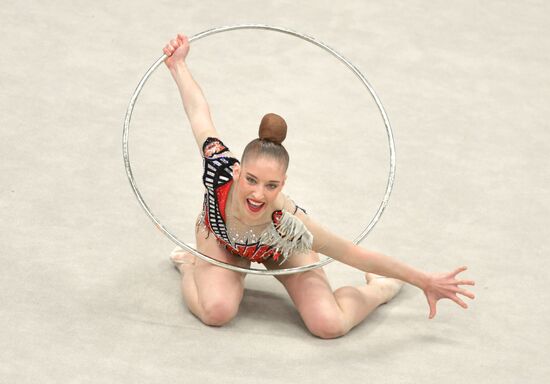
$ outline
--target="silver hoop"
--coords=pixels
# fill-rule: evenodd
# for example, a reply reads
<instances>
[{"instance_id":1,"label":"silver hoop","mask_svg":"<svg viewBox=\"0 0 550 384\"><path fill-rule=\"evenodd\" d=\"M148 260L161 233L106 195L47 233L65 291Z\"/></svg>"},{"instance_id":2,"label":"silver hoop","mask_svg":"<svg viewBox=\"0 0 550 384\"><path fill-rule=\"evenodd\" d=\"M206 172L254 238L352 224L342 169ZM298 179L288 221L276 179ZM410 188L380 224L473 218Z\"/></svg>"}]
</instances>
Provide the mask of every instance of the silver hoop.
<instances>
[{"instance_id":1,"label":"silver hoop","mask_svg":"<svg viewBox=\"0 0 550 384\"><path fill-rule=\"evenodd\" d=\"M215 259L199 252L180 240L165 227L154 215L145 202L136 184L131 168L129 157L128 143L130 122L135 103L144 85L154 71L163 63L168 56L164 54L149 68L139 83L130 100L124 121L123 136L123 153L125 168L132 190L143 209L159 230L173 242L195 256L220 267L239 272L261 275L280 275L298 273L322 267L333 261L330 257L315 263L298 267L274 270L238 267ZM386 207L392 190L395 177L395 146L392 131L388 117L379 98L370 84L362 73L348 60L333 49L312 37L284 28L265 25L248 24L218 27L204 31L189 38L190 43L211 35L223 32L242 29L259 29L279 32L300 38L324 49L344 63L360 80L368 90L375 102L383 119L387 134L390 152L390 169L385 193L382 201L377 211L368 225L353 242L358 245L369 233L378 221Z\"/></svg>"}]
</instances>

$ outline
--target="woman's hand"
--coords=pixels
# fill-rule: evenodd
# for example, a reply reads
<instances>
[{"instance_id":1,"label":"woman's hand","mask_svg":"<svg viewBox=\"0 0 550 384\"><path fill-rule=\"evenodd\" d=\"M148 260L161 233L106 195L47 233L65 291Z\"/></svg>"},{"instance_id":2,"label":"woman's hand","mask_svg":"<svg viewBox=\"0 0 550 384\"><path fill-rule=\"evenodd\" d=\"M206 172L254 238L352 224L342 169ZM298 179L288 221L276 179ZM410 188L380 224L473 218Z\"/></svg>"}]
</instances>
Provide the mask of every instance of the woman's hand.
<instances>
[{"instance_id":1,"label":"woman's hand","mask_svg":"<svg viewBox=\"0 0 550 384\"><path fill-rule=\"evenodd\" d=\"M170 70L174 69L176 63L184 61L189 51L189 42L187 36L182 34L178 34L176 38L171 40L163 49L163 52L169 57L165 59L165 64Z\"/></svg>"},{"instance_id":2,"label":"woman's hand","mask_svg":"<svg viewBox=\"0 0 550 384\"><path fill-rule=\"evenodd\" d=\"M446 298L452 300L465 309L468 307L466 303L456 295L460 294L471 299L475 299L475 295L471 292L461 288L459 288L459 285L475 285L474 280L457 280L456 275L466 270L468 268L464 266L456 269L455 271L449 273L435 274L429 275L426 286L424 290L429 306L430 310L429 318L432 319L436 314L436 304L439 299Z\"/></svg>"}]
</instances>

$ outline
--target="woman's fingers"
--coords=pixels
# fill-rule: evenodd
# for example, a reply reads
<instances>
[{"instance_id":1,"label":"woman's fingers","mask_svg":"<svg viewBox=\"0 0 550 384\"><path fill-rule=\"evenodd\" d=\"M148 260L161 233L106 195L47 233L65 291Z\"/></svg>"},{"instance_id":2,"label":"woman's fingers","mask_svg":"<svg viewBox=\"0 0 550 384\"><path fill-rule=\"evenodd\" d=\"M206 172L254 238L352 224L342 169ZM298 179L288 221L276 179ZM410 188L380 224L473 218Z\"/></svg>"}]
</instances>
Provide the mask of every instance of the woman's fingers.
<instances>
[{"instance_id":1,"label":"woman's fingers","mask_svg":"<svg viewBox=\"0 0 550 384\"><path fill-rule=\"evenodd\" d=\"M462 295L471 299L475 299L475 295L471 292L461 288L456 287L452 287L451 290L456 293L458 293Z\"/></svg>"},{"instance_id":2,"label":"woman's fingers","mask_svg":"<svg viewBox=\"0 0 550 384\"><path fill-rule=\"evenodd\" d=\"M431 297L431 299L429 296L428 301L430 311L429 315L429 319L433 319L435 317L436 313L436 305L437 301L435 298Z\"/></svg>"},{"instance_id":3,"label":"woman's fingers","mask_svg":"<svg viewBox=\"0 0 550 384\"><path fill-rule=\"evenodd\" d=\"M170 56L180 47L188 42L188 40L186 36L182 34L178 34L175 38L170 40L163 50L163 51L166 55Z\"/></svg>"},{"instance_id":4,"label":"woman's fingers","mask_svg":"<svg viewBox=\"0 0 550 384\"><path fill-rule=\"evenodd\" d=\"M459 293L464 296L469 298L470 299L475 299L475 294L469 291L462 289L457 293Z\"/></svg>"},{"instance_id":5,"label":"woman's fingers","mask_svg":"<svg viewBox=\"0 0 550 384\"><path fill-rule=\"evenodd\" d=\"M165 59L165 63L170 69L175 65L175 61L182 59L184 60L189 50L189 45L188 40L186 36L182 34L177 34L176 37L170 40L169 41L162 50L167 57Z\"/></svg>"},{"instance_id":6,"label":"woman's fingers","mask_svg":"<svg viewBox=\"0 0 550 384\"><path fill-rule=\"evenodd\" d=\"M169 56L170 56L174 53L175 49L169 45L167 45L163 48L163 52Z\"/></svg>"},{"instance_id":7,"label":"woman's fingers","mask_svg":"<svg viewBox=\"0 0 550 384\"><path fill-rule=\"evenodd\" d=\"M453 277L453 278L458 274L462 272L467 270L468 269L467 266L463 266L458 268L449 274L449 276Z\"/></svg>"},{"instance_id":8,"label":"woman's fingers","mask_svg":"<svg viewBox=\"0 0 550 384\"><path fill-rule=\"evenodd\" d=\"M448 296L448 298L452 300L459 305L465 309L469 308L468 307L468 305L462 300L456 296L456 294Z\"/></svg>"}]
</instances>

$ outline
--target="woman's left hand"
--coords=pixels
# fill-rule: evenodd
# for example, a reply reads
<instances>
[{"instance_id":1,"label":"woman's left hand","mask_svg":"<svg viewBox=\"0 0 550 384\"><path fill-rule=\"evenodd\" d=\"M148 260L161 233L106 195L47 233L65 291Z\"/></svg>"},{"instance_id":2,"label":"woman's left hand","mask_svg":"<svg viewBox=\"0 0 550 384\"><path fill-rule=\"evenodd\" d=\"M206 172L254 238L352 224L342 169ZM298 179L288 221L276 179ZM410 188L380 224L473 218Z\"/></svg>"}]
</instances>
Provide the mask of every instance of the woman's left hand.
<instances>
[{"instance_id":1,"label":"woman's left hand","mask_svg":"<svg viewBox=\"0 0 550 384\"><path fill-rule=\"evenodd\" d=\"M459 287L459 285L475 285L474 280L457 280L456 276L468 268L465 266L456 269L455 271L449 273L433 274L428 276L427 283L423 290L428 302L430 310L429 318L432 319L436 314L436 304L439 299L446 298L452 300L465 309L469 306L456 294L460 294L471 299L475 299L475 295L471 292L465 289Z\"/></svg>"}]
</instances>

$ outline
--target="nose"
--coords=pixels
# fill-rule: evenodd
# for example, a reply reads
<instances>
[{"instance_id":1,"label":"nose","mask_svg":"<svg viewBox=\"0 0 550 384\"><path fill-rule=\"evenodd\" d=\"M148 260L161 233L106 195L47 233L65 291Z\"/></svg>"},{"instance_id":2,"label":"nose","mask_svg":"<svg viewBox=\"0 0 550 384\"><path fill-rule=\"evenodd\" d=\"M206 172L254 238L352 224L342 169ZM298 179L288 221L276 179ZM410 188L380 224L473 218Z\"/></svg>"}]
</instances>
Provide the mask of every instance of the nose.
<instances>
[{"instance_id":1,"label":"nose","mask_svg":"<svg viewBox=\"0 0 550 384\"><path fill-rule=\"evenodd\" d=\"M263 201L264 195L263 187L259 185L256 185L253 191L253 193L252 195L254 199L259 201Z\"/></svg>"}]
</instances>

